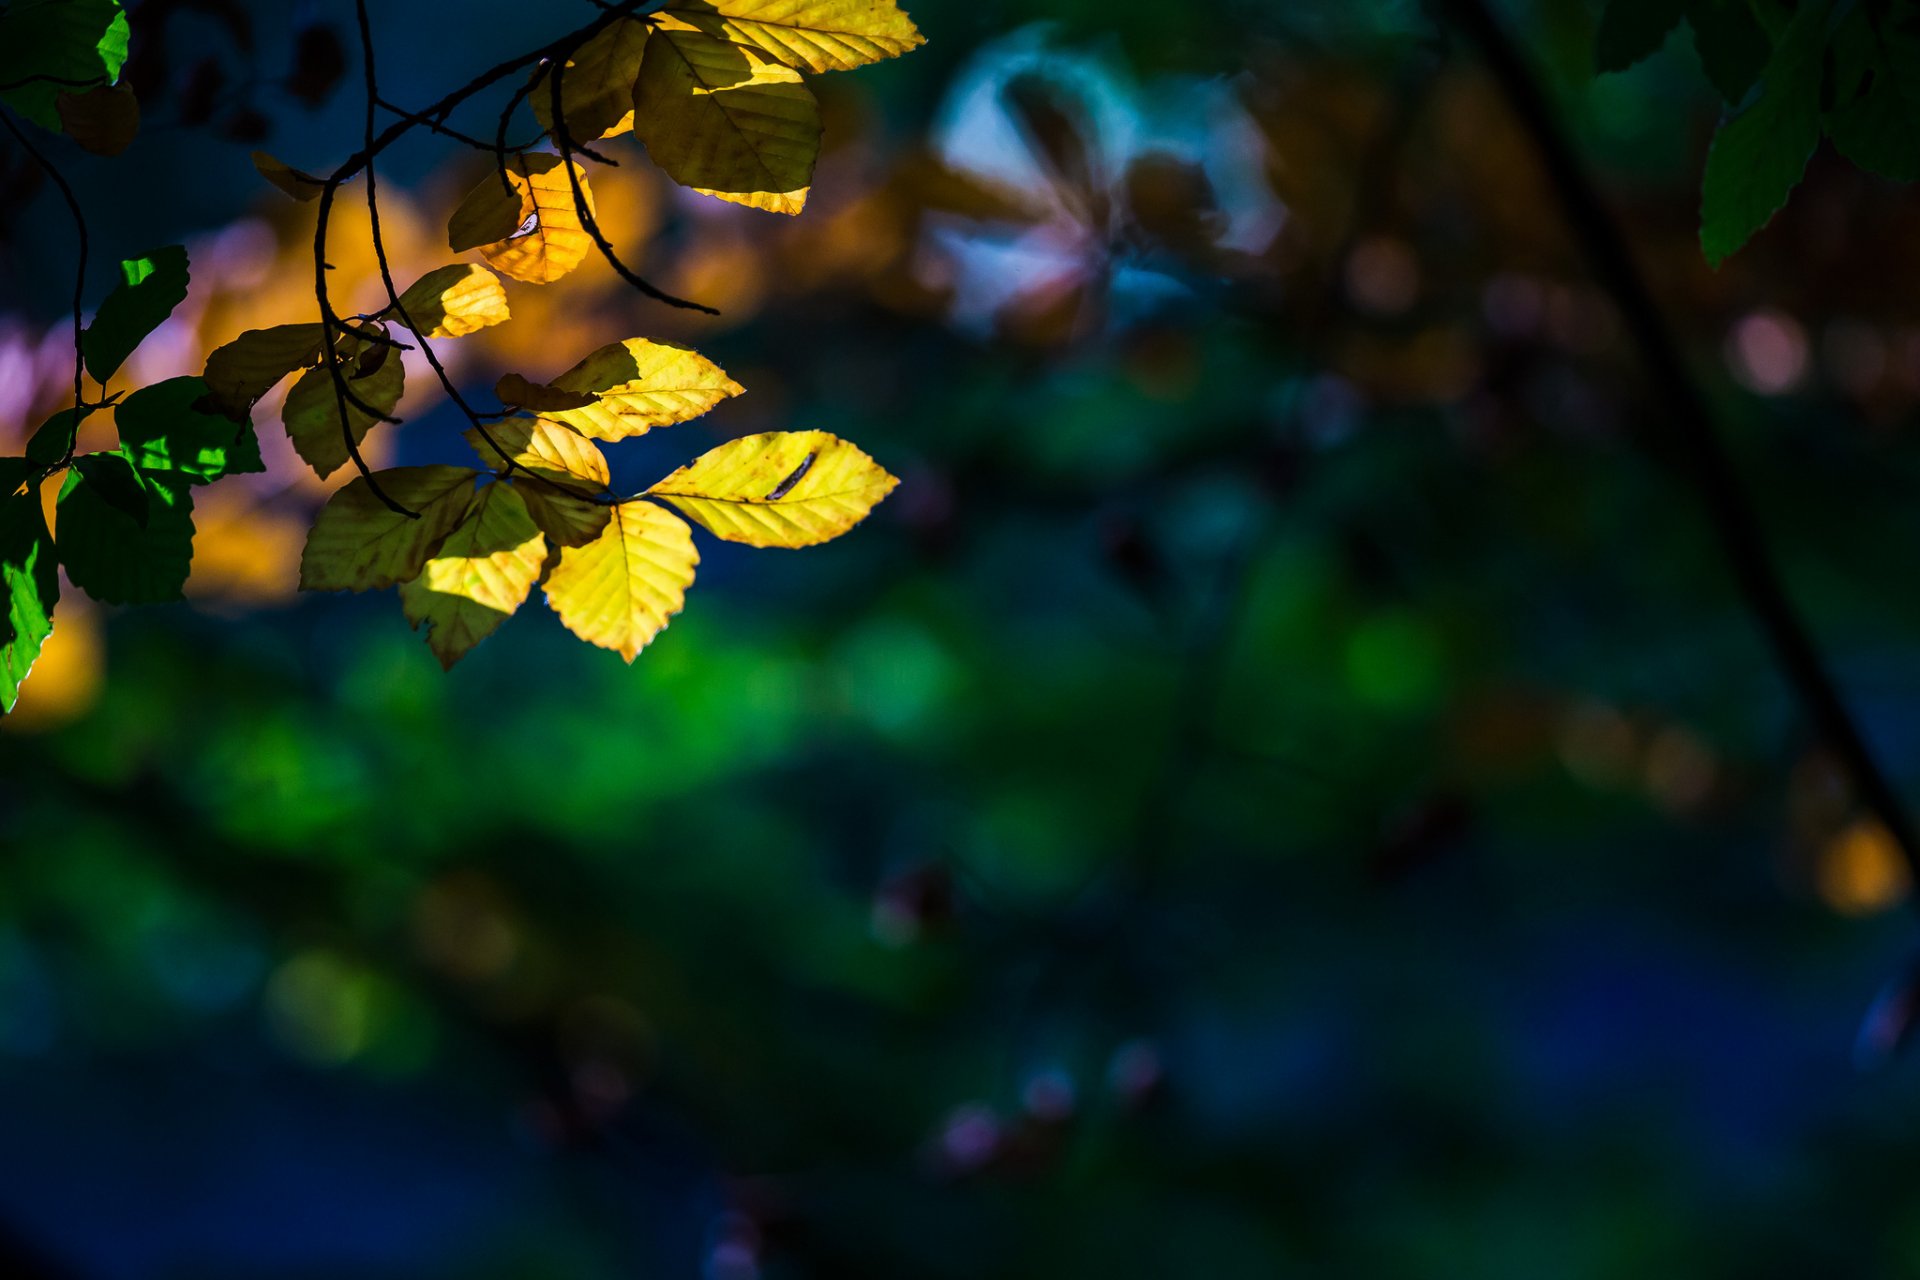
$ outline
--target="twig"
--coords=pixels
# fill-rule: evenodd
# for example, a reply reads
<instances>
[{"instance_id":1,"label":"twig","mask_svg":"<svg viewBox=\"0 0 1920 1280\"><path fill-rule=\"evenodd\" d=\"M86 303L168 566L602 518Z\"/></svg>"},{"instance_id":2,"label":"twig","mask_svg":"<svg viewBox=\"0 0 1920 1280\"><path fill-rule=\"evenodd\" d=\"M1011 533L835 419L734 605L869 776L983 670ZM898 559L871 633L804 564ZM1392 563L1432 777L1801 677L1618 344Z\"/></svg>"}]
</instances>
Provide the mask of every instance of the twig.
<instances>
[{"instance_id":1,"label":"twig","mask_svg":"<svg viewBox=\"0 0 1920 1280\"><path fill-rule=\"evenodd\" d=\"M556 58L549 74L550 105L552 117L552 132L567 174L576 211L582 225L605 260L624 281L647 296L671 306L717 316L719 310L665 292L642 278L621 260L599 226L588 201L572 158L575 151L580 149L572 138L563 110L563 81L567 59L572 49Z\"/></svg>"},{"instance_id":2,"label":"twig","mask_svg":"<svg viewBox=\"0 0 1920 1280\"><path fill-rule=\"evenodd\" d=\"M1482 0L1442 0L1463 34L1479 50L1518 123L1527 131L1573 234L1589 260L1598 283L1610 294L1655 386L1670 404L1687 475L1713 528L1734 582L1818 733L1837 754L1863 802L1891 835L1915 881L1920 883L1920 834L1842 697L1773 560L1756 510L1716 429L1705 398L1685 366L1678 345L1635 262L1624 237L1557 123L1557 114L1516 46Z\"/></svg>"}]
</instances>

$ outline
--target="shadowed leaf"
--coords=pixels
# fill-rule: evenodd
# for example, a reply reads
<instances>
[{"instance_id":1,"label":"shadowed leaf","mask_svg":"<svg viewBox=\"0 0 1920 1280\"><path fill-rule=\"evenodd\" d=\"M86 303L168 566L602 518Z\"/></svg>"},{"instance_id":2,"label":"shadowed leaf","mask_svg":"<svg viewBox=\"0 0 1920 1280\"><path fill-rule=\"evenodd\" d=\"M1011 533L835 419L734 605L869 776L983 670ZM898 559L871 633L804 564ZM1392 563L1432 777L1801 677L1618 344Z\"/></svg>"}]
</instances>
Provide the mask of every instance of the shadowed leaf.
<instances>
[{"instance_id":1,"label":"shadowed leaf","mask_svg":"<svg viewBox=\"0 0 1920 1280\"><path fill-rule=\"evenodd\" d=\"M446 670L522 605L540 575L547 553L545 539L529 515L520 495L509 485L495 482L480 491L464 520L450 534L417 578L403 584L399 592L404 612L414 628L428 625L427 643Z\"/></svg>"},{"instance_id":2,"label":"shadowed leaf","mask_svg":"<svg viewBox=\"0 0 1920 1280\"><path fill-rule=\"evenodd\" d=\"M474 498L474 482L480 473L466 467L436 466L394 468L375 474L382 491L415 514L413 518L387 508L363 476L341 488L320 512L308 536L301 560L300 585L305 590L370 590L416 578L452 530L462 522Z\"/></svg>"},{"instance_id":3,"label":"shadowed leaf","mask_svg":"<svg viewBox=\"0 0 1920 1280\"><path fill-rule=\"evenodd\" d=\"M104 302L83 335L82 348L88 372L102 384L111 377L141 341L160 325L187 295L190 277L187 251L181 246L166 246L136 259L121 262L122 280Z\"/></svg>"}]
</instances>

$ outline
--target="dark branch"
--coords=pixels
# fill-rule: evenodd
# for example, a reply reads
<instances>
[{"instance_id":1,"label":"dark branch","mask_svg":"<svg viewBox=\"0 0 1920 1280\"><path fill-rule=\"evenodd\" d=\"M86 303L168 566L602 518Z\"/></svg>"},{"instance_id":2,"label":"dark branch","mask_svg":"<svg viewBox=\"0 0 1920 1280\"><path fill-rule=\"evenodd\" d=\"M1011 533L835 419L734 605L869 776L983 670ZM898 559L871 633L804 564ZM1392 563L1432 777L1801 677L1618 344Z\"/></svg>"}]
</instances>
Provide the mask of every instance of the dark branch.
<instances>
[{"instance_id":1,"label":"dark branch","mask_svg":"<svg viewBox=\"0 0 1920 1280\"><path fill-rule=\"evenodd\" d=\"M33 143L8 111L0 110L0 121L56 185L71 214L77 234L77 264L71 309L74 355L73 391L76 420L84 404L84 347L83 304L89 249L89 233L84 215L73 189L61 173ZM70 446L64 457L58 465L63 465L72 456Z\"/></svg>"}]
</instances>

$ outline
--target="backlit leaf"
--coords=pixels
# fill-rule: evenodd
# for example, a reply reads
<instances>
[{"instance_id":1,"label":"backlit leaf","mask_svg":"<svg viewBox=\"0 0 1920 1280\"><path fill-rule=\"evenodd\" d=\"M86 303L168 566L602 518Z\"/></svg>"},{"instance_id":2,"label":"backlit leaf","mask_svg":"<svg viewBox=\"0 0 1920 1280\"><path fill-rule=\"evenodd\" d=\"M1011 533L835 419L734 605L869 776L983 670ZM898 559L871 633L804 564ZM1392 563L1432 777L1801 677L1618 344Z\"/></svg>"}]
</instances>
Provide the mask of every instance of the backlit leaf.
<instances>
[{"instance_id":1,"label":"backlit leaf","mask_svg":"<svg viewBox=\"0 0 1920 1280\"><path fill-rule=\"evenodd\" d=\"M324 328L318 323L284 325L246 332L210 353L202 375L221 410L236 418L246 416L255 402L289 373L318 363L323 352Z\"/></svg>"},{"instance_id":2,"label":"backlit leaf","mask_svg":"<svg viewBox=\"0 0 1920 1280\"><path fill-rule=\"evenodd\" d=\"M630 663L683 606L686 588L692 583L699 558L686 523L653 503L638 499L609 508L609 521L600 536L588 545L564 548L546 583L547 601L565 626L579 638L619 653Z\"/></svg>"},{"instance_id":3,"label":"backlit leaf","mask_svg":"<svg viewBox=\"0 0 1920 1280\"><path fill-rule=\"evenodd\" d=\"M0 12L0 83L18 86L0 93L0 99L43 127L57 132L62 126L57 103L60 94L88 84L108 85L117 80L128 53L129 26L118 0L14 0ZM21 83L42 77L67 83Z\"/></svg>"},{"instance_id":4,"label":"backlit leaf","mask_svg":"<svg viewBox=\"0 0 1920 1280\"><path fill-rule=\"evenodd\" d=\"M179 598L190 569L193 531L191 490L183 479L151 475L143 486L129 463L118 455L97 454L83 459L69 473L58 498L55 540L60 559L71 581L99 601L124 604L153 603ZM125 509L124 495L131 488L148 496L144 524Z\"/></svg>"},{"instance_id":5,"label":"backlit leaf","mask_svg":"<svg viewBox=\"0 0 1920 1280\"><path fill-rule=\"evenodd\" d=\"M203 405L208 391L202 378L177 377L136 390L116 407L115 418L123 456L141 472L171 472L194 484L208 483L230 474L264 471L252 424L209 411Z\"/></svg>"},{"instance_id":6,"label":"backlit leaf","mask_svg":"<svg viewBox=\"0 0 1920 1280\"><path fill-rule=\"evenodd\" d=\"M377 496L365 477L356 478L334 494L315 520L302 554L300 584L306 590L370 590L414 579L466 515L475 497L474 482L480 473L468 468L435 465L397 468L375 473L382 492L417 515L410 517L391 510Z\"/></svg>"},{"instance_id":7,"label":"backlit leaf","mask_svg":"<svg viewBox=\"0 0 1920 1280\"><path fill-rule=\"evenodd\" d=\"M399 302L407 318L427 338L460 337L511 318L506 293L496 274L476 264L462 263L445 266L425 275L402 293Z\"/></svg>"},{"instance_id":8,"label":"backlit leaf","mask_svg":"<svg viewBox=\"0 0 1920 1280\"><path fill-rule=\"evenodd\" d=\"M296 451L323 479L351 460L341 425L341 398L332 373L324 362L303 374L288 392L283 410L283 422ZM349 337L343 341L338 362L347 390L364 405L384 415L390 414L404 393L404 365L399 351L386 345ZM346 421L356 445L363 440L379 419L350 400L345 403Z\"/></svg>"},{"instance_id":9,"label":"backlit leaf","mask_svg":"<svg viewBox=\"0 0 1920 1280\"><path fill-rule=\"evenodd\" d=\"M901 55L926 41L895 0L675 0L666 11L674 17L711 35L754 47L780 63L813 72L845 70Z\"/></svg>"},{"instance_id":10,"label":"backlit leaf","mask_svg":"<svg viewBox=\"0 0 1920 1280\"><path fill-rule=\"evenodd\" d=\"M513 483L521 494L533 519L554 545L561 547L581 546L596 540L608 526L612 506L594 502L571 491L538 479L516 478Z\"/></svg>"},{"instance_id":11,"label":"backlit leaf","mask_svg":"<svg viewBox=\"0 0 1920 1280\"><path fill-rule=\"evenodd\" d=\"M550 283L573 271L592 249L592 240L582 228L566 166L553 154L528 154L508 158L506 172L512 195L503 189L499 172L484 177L457 208L449 224L449 243L456 252L478 248L489 264L508 276L531 283ZM590 211L595 208L584 170L576 163L571 166Z\"/></svg>"},{"instance_id":12,"label":"backlit leaf","mask_svg":"<svg viewBox=\"0 0 1920 1280\"><path fill-rule=\"evenodd\" d=\"M625 17L604 28L572 54L561 79L562 109L573 142L587 142L624 133L632 128L633 92L649 31L647 23ZM543 128L553 133L551 70L541 71L529 94L529 104Z\"/></svg>"},{"instance_id":13,"label":"backlit leaf","mask_svg":"<svg viewBox=\"0 0 1920 1280\"><path fill-rule=\"evenodd\" d=\"M547 554L545 540L514 488L497 482L481 490L463 521L452 531L418 577L401 585L399 593L405 613L412 626L428 625L427 643L446 669L520 608L540 574Z\"/></svg>"},{"instance_id":14,"label":"backlit leaf","mask_svg":"<svg viewBox=\"0 0 1920 1280\"><path fill-rule=\"evenodd\" d=\"M683 422L702 415L722 401L744 390L716 365L690 348L642 339L630 339L598 349L545 387L503 380L498 390L504 400L532 409L587 436L610 441L641 435L653 428ZM590 397L576 408L571 405L577 397Z\"/></svg>"},{"instance_id":15,"label":"backlit leaf","mask_svg":"<svg viewBox=\"0 0 1920 1280\"><path fill-rule=\"evenodd\" d=\"M122 280L103 302L95 318L83 334L82 348L88 373L103 383L114 374L139 343L163 322L187 295L190 276L187 251L181 246L167 246L121 263Z\"/></svg>"},{"instance_id":16,"label":"backlit leaf","mask_svg":"<svg viewBox=\"0 0 1920 1280\"><path fill-rule=\"evenodd\" d=\"M677 182L725 200L782 213L797 214L804 205L819 150L822 127L817 102L796 71L753 49L719 38L672 17L660 15L655 35L649 40L634 91L635 131L656 164Z\"/></svg>"},{"instance_id":17,"label":"backlit leaf","mask_svg":"<svg viewBox=\"0 0 1920 1280\"><path fill-rule=\"evenodd\" d=\"M53 613L59 594L55 547L45 522L38 490L31 487L15 492L34 469L23 459L0 459L0 591L5 594L0 613L0 714L13 710L21 687L52 630Z\"/></svg>"},{"instance_id":18,"label":"backlit leaf","mask_svg":"<svg viewBox=\"0 0 1920 1280\"><path fill-rule=\"evenodd\" d=\"M518 469L515 474L526 472L577 492L591 494L604 490L610 484L610 474L604 457L596 446L568 427L534 418L511 418L487 425L484 435L478 426L465 432L465 438L482 460L490 466L499 466L503 462L493 445L497 444Z\"/></svg>"},{"instance_id":19,"label":"backlit leaf","mask_svg":"<svg viewBox=\"0 0 1920 1280\"><path fill-rule=\"evenodd\" d=\"M287 165L264 151L256 150L250 153L251 162L263 178L294 200L304 202L315 200L324 192L325 182L320 178Z\"/></svg>"},{"instance_id":20,"label":"backlit leaf","mask_svg":"<svg viewBox=\"0 0 1920 1280\"><path fill-rule=\"evenodd\" d=\"M765 547L801 547L824 542L850 529L890 492L898 481L856 446L822 431L756 434L721 445L647 490L677 507L691 519L723 539Z\"/></svg>"}]
</instances>

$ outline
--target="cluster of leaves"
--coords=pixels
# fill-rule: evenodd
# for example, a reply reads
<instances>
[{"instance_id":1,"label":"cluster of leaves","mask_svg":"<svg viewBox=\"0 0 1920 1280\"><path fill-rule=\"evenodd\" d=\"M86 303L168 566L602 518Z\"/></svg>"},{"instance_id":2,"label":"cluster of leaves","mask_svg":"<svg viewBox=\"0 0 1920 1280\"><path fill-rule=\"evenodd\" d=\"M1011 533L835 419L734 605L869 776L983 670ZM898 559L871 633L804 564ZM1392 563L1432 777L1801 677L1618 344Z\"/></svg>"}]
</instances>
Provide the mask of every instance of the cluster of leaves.
<instances>
[{"instance_id":1,"label":"cluster of leaves","mask_svg":"<svg viewBox=\"0 0 1920 1280\"><path fill-rule=\"evenodd\" d=\"M360 9L368 88L367 148L322 179L256 152L260 173L296 200L317 200L317 321L249 331L209 355L203 374L138 390L116 407L121 451L74 458L74 431L87 411L76 368L75 404L37 433L24 458L0 460L0 565L9 593L0 660L0 709L8 709L50 631L62 565L73 583L109 603L155 602L179 596L192 558L191 486L261 465L251 410L268 391L295 373L281 415L293 448L323 479L351 462L362 474L335 494L314 522L301 563L301 587L316 590L398 588L406 615L449 667L522 605L537 584L570 631L631 661L682 606L698 560L688 520L721 538L756 546L806 547L839 535L863 518L897 482L860 449L821 431L767 432L717 447L636 495L615 495L598 445L694 418L743 389L712 362L684 347L637 338L604 346L547 384L512 373L498 382L502 411L477 413L459 393L428 345L510 319L500 275L543 286L566 276L596 248L624 278L662 298L620 262L596 222L586 171L576 159L601 140L631 131L675 181L750 207L797 214L811 184L821 131L818 107L800 72L847 69L913 49L923 38L892 0L680 0L655 13L615 6L536 64L501 122L526 98L559 154L495 143L498 168L462 201L449 220L449 248L480 253L491 267L454 262L397 291L381 244L373 168L377 93L364 3ZM75 131L69 91L112 83L126 57L126 20L115 0L25 0L0 14L1 34L39 52L6 58L4 101L40 123ZM359 447L376 424L393 422L407 385L402 353L417 346L472 425L465 437L490 470L433 465L370 471ZM126 264L126 279L76 344L101 382L186 294L186 254L175 248ZM363 169L388 307L342 319L327 298L327 221L339 186ZM38 482L62 467L69 470L50 533L39 504ZM494 77L489 74L442 102L431 126L445 134L444 114ZM428 118L406 113L386 140Z\"/></svg>"},{"instance_id":2,"label":"cluster of leaves","mask_svg":"<svg viewBox=\"0 0 1920 1280\"><path fill-rule=\"evenodd\" d=\"M41 127L68 135L81 146L100 154L118 154L131 142L139 127L139 107L131 90L120 78L129 53L129 24L119 0L14 0L0 14L0 102Z\"/></svg>"},{"instance_id":3,"label":"cluster of leaves","mask_svg":"<svg viewBox=\"0 0 1920 1280\"><path fill-rule=\"evenodd\" d=\"M1596 56L1600 71L1623 70L1660 48L1674 29L1686 24L1706 74L1731 108L1714 137L1703 182L1700 243L1714 266L1739 249L1784 206L1824 135L1843 156L1865 170L1904 182L1920 178L1920 151L1913 140L1920 125L1920 3L1909 0L1690 0L1609 0L1598 34Z\"/></svg>"},{"instance_id":4,"label":"cluster of leaves","mask_svg":"<svg viewBox=\"0 0 1920 1280\"><path fill-rule=\"evenodd\" d=\"M229 475L263 470L257 439L247 416L230 417L202 377L177 377L136 390L113 404L119 449L76 455L76 433L82 420L106 404L88 403L56 413L30 437L23 457L0 458L0 579L7 591L6 615L0 619L0 711L11 710L32 664L50 634L60 589L58 569L93 598L110 603L152 603L178 598L188 576L194 535L192 489ZM185 249L171 246L121 264L123 278L81 336L85 370L104 385L143 338L160 325L188 293L189 267ZM40 482L65 469L56 502L57 541L48 529L40 495Z\"/></svg>"}]
</instances>

